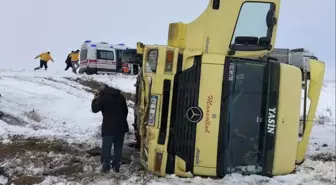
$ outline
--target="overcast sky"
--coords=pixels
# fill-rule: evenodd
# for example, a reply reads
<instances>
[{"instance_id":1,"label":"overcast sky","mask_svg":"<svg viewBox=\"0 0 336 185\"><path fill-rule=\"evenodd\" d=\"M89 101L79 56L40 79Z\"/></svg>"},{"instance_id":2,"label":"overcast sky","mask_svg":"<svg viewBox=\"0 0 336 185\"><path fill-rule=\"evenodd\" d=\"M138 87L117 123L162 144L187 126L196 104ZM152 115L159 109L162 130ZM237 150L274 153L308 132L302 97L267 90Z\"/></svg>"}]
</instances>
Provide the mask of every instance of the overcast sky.
<instances>
[{"instance_id":1,"label":"overcast sky","mask_svg":"<svg viewBox=\"0 0 336 185\"><path fill-rule=\"evenodd\" d=\"M150 44L167 44L168 23L181 21L188 22L193 20L201 14L208 3L208 0L171 0L167 1L161 0L56 0L0 0L0 7L0 68L15 69L32 69L38 65L38 61L33 59L39 53L47 50L51 51L56 63L50 65L50 70L61 70L65 67L64 60L69 50L78 49L84 40L101 41L112 43L124 43L133 47L138 40ZM305 47L327 63L327 79L335 79L335 0L282 0L276 47L291 48Z\"/></svg>"}]
</instances>

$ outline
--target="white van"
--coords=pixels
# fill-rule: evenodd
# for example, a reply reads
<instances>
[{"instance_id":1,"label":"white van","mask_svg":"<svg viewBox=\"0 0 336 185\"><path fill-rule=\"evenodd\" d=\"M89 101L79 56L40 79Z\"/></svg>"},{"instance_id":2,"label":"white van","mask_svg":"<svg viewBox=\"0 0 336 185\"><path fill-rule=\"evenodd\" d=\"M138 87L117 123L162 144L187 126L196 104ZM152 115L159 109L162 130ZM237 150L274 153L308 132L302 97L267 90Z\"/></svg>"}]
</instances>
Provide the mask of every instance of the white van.
<instances>
[{"instance_id":1,"label":"white van","mask_svg":"<svg viewBox=\"0 0 336 185\"><path fill-rule=\"evenodd\" d=\"M89 74L111 74L122 71L122 52L129 48L123 44L112 45L105 42L92 43L89 39L82 44L80 52L80 62L79 73L82 74L84 73Z\"/></svg>"}]
</instances>

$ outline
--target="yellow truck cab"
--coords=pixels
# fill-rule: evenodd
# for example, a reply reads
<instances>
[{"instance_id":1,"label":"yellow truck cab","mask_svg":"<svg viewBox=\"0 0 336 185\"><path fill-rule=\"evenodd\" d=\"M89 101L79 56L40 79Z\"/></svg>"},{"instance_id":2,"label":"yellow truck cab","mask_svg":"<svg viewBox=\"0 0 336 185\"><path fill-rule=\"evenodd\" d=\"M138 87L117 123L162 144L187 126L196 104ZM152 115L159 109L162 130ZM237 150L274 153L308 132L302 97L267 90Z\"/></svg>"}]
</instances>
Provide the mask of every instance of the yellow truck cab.
<instances>
[{"instance_id":1,"label":"yellow truck cab","mask_svg":"<svg viewBox=\"0 0 336 185\"><path fill-rule=\"evenodd\" d=\"M179 23L170 23L169 28L168 45L146 45L139 42L137 46L137 53L143 56L142 73L139 90L141 93L139 103L138 126L141 144L141 163L150 171L161 176L169 174L175 174L182 177L205 176L222 177L229 173L258 174L268 176L278 175L291 173L295 168L295 164L303 161L320 92L324 73L324 62L312 59L307 60L310 67L310 85L307 98L311 101L305 129L302 140L298 142L300 115L302 75L301 67L288 63L283 63L268 55L274 48L280 4L280 0L210 0L209 4L204 12L195 20L189 24Z\"/></svg>"}]
</instances>

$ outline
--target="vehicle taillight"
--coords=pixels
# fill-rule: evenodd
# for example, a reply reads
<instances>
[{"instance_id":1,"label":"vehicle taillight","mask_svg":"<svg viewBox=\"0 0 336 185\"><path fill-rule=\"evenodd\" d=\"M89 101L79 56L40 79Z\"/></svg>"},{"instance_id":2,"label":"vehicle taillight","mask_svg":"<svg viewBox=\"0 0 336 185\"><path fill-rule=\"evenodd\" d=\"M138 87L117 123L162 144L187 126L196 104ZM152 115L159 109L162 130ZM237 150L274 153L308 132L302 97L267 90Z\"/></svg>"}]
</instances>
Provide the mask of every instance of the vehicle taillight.
<instances>
[{"instance_id":1,"label":"vehicle taillight","mask_svg":"<svg viewBox=\"0 0 336 185\"><path fill-rule=\"evenodd\" d=\"M161 172L162 158L163 154L161 153L156 153L155 164L154 168L155 172L161 173L159 172Z\"/></svg>"},{"instance_id":2,"label":"vehicle taillight","mask_svg":"<svg viewBox=\"0 0 336 185\"><path fill-rule=\"evenodd\" d=\"M172 72L173 64L174 55L174 51L167 51L166 56L165 71L166 72Z\"/></svg>"}]
</instances>

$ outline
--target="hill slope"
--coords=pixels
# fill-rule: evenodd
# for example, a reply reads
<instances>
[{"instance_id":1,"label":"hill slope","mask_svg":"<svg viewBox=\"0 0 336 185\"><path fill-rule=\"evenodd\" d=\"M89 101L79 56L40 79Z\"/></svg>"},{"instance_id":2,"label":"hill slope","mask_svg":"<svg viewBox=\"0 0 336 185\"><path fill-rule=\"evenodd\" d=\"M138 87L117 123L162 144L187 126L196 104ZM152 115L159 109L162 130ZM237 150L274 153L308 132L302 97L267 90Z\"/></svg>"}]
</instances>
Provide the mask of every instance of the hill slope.
<instances>
[{"instance_id":1,"label":"hill slope","mask_svg":"<svg viewBox=\"0 0 336 185\"><path fill-rule=\"evenodd\" d=\"M104 176L99 173L99 151L100 141L99 132L101 121L101 114L92 114L90 106L93 96L91 88L96 86L98 82L103 82L118 88L124 92L131 101L134 88L135 77L121 75L107 76L79 76L69 73L56 73L17 71L0 71L0 92L2 96L0 100L0 110L6 114L0 122L0 136L2 143L0 147L0 182L29 183L53 184L55 182L71 182L75 184L79 183L112 184L118 181L127 184L158 184L162 185L175 184L250 184L294 185L303 184L331 184L335 183L335 98L335 82L327 82L323 89L318 110L317 121L313 130L307 155L307 160L297 170L294 174L270 178L258 176L242 176L237 174L229 175L220 180L203 179L199 178L187 179L182 179L171 176L164 178L157 178L142 170L137 160L138 154L131 148L125 147L124 163L121 177L111 174ZM129 111L128 120L132 132L133 114L132 102L129 101ZM131 133L127 138L127 142L134 142ZM1 175L1 167L6 172ZM24 153L21 148L25 148Z\"/></svg>"}]
</instances>

